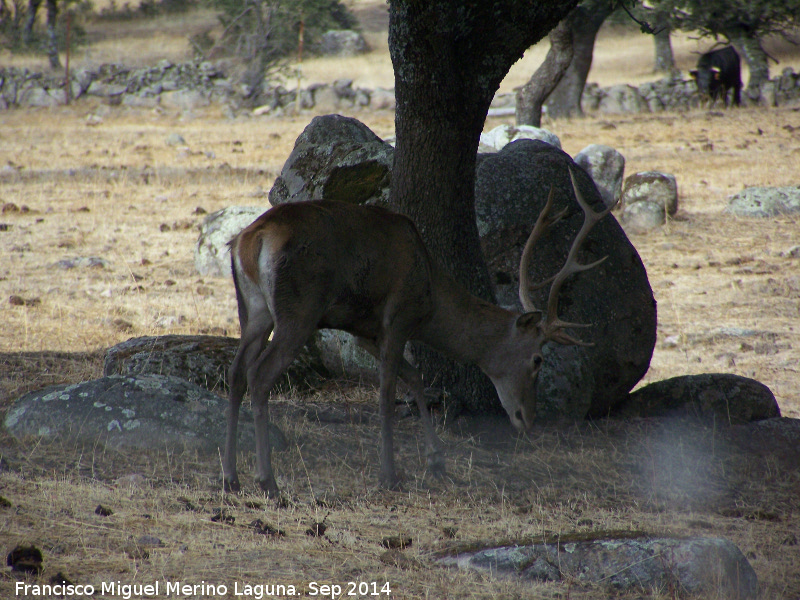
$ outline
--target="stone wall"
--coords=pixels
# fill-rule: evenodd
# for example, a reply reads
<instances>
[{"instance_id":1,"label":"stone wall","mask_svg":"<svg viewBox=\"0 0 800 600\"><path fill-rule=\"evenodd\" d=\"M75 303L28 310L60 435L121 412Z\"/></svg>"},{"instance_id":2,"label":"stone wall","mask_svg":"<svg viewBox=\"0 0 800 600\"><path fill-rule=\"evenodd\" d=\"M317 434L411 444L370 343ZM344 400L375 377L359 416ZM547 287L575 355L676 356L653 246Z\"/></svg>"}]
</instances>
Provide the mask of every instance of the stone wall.
<instances>
[{"instance_id":1,"label":"stone wall","mask_svg":"<svg viewBox=\"0 0 800 600\"><path fill-rule=\"evenodd\" d=\"M69 86L71 99L93 96L102 98L110 104L147 107L161 106L188 109L215 103L225 104L236 110L252 108L256 114L280 115L294 112L298 109L326 113L352 109L395 110L395 98L393 89L369 89L353 87L353 80L337 80L331 84L315 83L295 90L276 85L254 98L250 89L231 80L221 68L210 62L193 62L177 64L164 60L152 67L132 68L117 64L105 64L93 69L78 69L71 74ZM602 88L595 84L586 84L581 105L586 113L620 114L669 110L685 110L701 105L693 79L685 80L677 76L646 83L638 87L623 84ZM65 81L63 76L46 75L19 68L0 68L0 110L19 107L56 106L65 102ZM742 104L766 106L800 105L800 75L787 66L779 76L767 82L755 93L743 91ZM514 116L514 94L498 94L488 116Z\"/></svg>"},{"instance_id":2,"label":"stone wall","mask_svg":"<svg viewBox=\"0 0 800 600\"><path fill-rule=\"evenodd\" d=\"M133 68L118 64L105 64L93 69L77 69L71 75L69 85L71 99L76 100L91 96L103 98L110 104L147 107L164 106L188 109L215 103L227 104L235 109L255 107L256 114L274 113L278 114L294 110L298 102L300 109L329 112L356 107L394 110L394 90L354 88L352 80L338 80L331 84L314 83L298 91L276 86L255 97L247 86L235 83L217 66L210 62L193 62L178 64L163 60L153 67ZM33 72L26 68L0 68L0 110L16 107L43 107L65 104L65 77Z\"/></svg>"}]
</instances>

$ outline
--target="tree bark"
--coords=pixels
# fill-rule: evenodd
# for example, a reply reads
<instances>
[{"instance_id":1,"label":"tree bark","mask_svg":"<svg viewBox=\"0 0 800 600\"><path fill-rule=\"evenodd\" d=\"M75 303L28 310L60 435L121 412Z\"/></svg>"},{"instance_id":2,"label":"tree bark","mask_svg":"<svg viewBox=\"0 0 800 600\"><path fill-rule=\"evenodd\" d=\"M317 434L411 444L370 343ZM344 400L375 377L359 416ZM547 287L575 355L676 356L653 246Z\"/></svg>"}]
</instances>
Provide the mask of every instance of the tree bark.
<instances>
[{"instance_id":1,"label":"tree bark","mask_svg":"<svg viewBox=\"0 0 800 600\"><path fill-rule=\"evenodd\" d=\"M29 0L25 25L23 31L23 41L26 45L30 44L32 40L33 30L36 18L36 14L41 3L41 0Z\"/></svg>"},{"instance_id":2,"label":"tree bark","mask_svg":"<svg viewBox=\"0 0 800 600\"><path fill-rule=\"evenodd\" d=\"M573 43L573 59L560 82L547 100L548 115L553 118L560 118L578 116L583 116L581 105L581 98L592 62L594 45L597 34L604 21L612 12L612 2L602 1L581 4L570 17Z\"/></svg>"},{"instance_id":3,"label":"tree bark","mask_svg":"<svg viewBox=\"0 0 800 600\"><path fill-rule=\"evenodd\" d=\"M48 55L51 68L56 69L61 67L58 50L56 27L56 22L58 13L57 0L47 0L47 24L48 46Z\"/></svg>"},{"instance_id":4,"label":"tree bark","mask_svg":"<svg viewBox=\"0 0 800 600\"><path fill-rule=\"evenodd\" d=\"M747 63L750 73L745 93L749 97L754 100L759 98L761 85L770 79L769 71L768 58L766 53L761 45L759 37L755 34L741 30L729 33L727 36L739 54Z\"/></svg>"},{"instance_id":5,"label":"tree bark","mask_svg":"<svg viewBox=\"0 0 800 600\"><path fill-rule=\"evenodd\" d=\"M517 125L528 125L537 127L541 125L542 108L547 97L552 93L563 77L573 58L573 42L571 25L568 16L558 24L549 34L550 48L543 62L528 82L517 91L516 98L516 112L515 117Z\"/></svg>"},{"instance_id":6,"label":"tree bark","mask_svg":"<svg viewBox=\"0 0 800 600\"><path fill-rule=\"evenodd\" d=\"M653 26L656 31L654 35L654 42L655 58L654 71L657 73L665 73L672 74L675 70L675 64L673 51L671 41L671 31L663 16L659 17L657 12L653 21Z\"/></svg>"},{"instance_id":7,"label":"tree bark","mask_svg":"<svg viewBox=\"0 0 800 600\"><path fill-rule=\"evenodd\" d=\"M396 140L390 202L415 222L431 254L447 272L473 293L487 300L493 300L491 282L480 246L474 210L474 189L476 158L479 139L490 103L508 69L528 48L547 34L575 5L576 0L550 0L534 3L513 1L390 0L389 46L395 73L396 115ZM414 350L426 384L444 388L450 393L450 407L474 412L495 411L500 405L487 378L474 367L466 369L427 351Z\"/></svg>"}]
</instances>

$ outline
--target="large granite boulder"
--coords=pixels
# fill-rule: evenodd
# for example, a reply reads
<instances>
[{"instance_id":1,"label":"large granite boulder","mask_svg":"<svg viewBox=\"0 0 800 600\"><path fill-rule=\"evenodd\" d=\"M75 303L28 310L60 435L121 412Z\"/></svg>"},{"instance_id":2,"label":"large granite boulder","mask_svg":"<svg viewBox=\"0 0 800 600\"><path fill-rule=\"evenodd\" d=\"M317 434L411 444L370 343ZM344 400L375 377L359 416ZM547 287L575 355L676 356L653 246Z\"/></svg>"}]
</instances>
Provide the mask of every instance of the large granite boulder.
<instances>
[{"instance_id":1,"label":"large granite boulder","mask_svg":"<svg viewBox=\"0 0 800 600\"><path fill-rule=\"evenodd\" d=\"M294 148L269 193L270 204L276 205L281 203L322 199L359 203L387 203L391 178L394 149L358 120L338 115L327 115L314 118L297 139Z\"/></svg>"},{"instance_id":2,"label":"large granite boulder","mask_svg":"<svg viewBox=\"0 0 800 600\"><path fill-rule=\"evenodd\" d=\"M16 437L64 438L90 444L101 442L115 448L191 450L213 453L224 447L226 400L190 382L164 375L112 376L75 384L52 386L26 395L16 400L6 415L5 428ZM243 406L240 418L240 449L254 449L254 430L252 414ZM271 423L270 440L274 449L283 451L287 446L285 437L278 427Z\"/></svg>"},{"instance_id":3,"label":"large granite boulder","mask_svg":"<svg viewBox=\"0 0 800 600\"><path fill-rule=\"evenodd\" d=\"M588 413L565 415L577 418L606 415L623 400L647 370L656 340L656 305L642 261L613 216L609 215L591 231L578 256L580 263L588 263L608 256L607 260L596 268L569 278L562 287L559 304L559 316L566 321L591 325L571 333L593 346L576 348L552 344L545 360L540 377L544 383L557 371L561 373L562 386L550 386L550 391L538 389L540 400L544 405L561 403L577 396L589 394ZM557 272L564 263L571 244L583 222L583 215L573 196L567 167L572 165L578 186L588 203L599 211L604 204L591 178L565 153L542 141L520 140L510 144L497 153L479 156L476 180L476 212L482 245L501 305L521 310L518 298L518 270L522 249L553 185L556 193L553 211L568 210L566 217L538 242L531 267L531 281L545 281ZM549 285L532 293L535 305L546 308Z\"/></svg>"},{"instance_id":4,"label":"large granite boulder","mask_svg":"<svg viewBox=\"0 0 800 600\"><path fill-rule=\"evenodd\" d=\"M690 416L729 425L738 425L761 420L780 417L780 410L773 394L767 386L755 380L733 374L708 374L680 376L656 382L638 389L619 407L614 416L627 417L645 417Z\"/></svg>"},{"instance_id":5,"label":"large granite boulder","mask_svg":"<svg viewBox=\"0 0 800 600\"><path fill-rule=\"evenodd\" d=\"M679 590L700 598L756 599L758 592L758 578L753 568L736 544L721 538L671 538L651 536L589 539L579 534L572 539L568 533L556 539L535 543L484 548L458 548L438 552L433 556L436 563L466 570L516 578L529 581L559 581L568 580L607 586L610 590L648 593L655 589Z\"/></svg>"},{"instance_id":6,"label":"large granite boulder","mask_svg":"<svg viewBox=\"0 0 800 600\"><path fill-rule=\"evenodd\" d=\"M320 53L332 56L348 57L369 52L369 46L361 33L353 30L328 30L322 36L319 46Z\"/></svg>"},{"instance_id":7,"label":"large granite boulder","mask_svg":"<svg viewBox=\"0 0 800 600\"><path fill-rule=\"evenodd\" d=\"M202 276L212 276L231 277L231 263L229 242L242 230L248 226L257 218L266 211L268 207L236 206L230 206L214 212L206 216L201 226L201 230L195 247L194 256L195 267Z\"/></svg>"},{"instance_id":8,"label":"large granite boulder","mask_svg":"<svg viewBox=\"0 0 800 600\"><path fill-rule=\"evenodd\" d=\"M625 180L621 195L620 203L623 208L641 201L647 201L659 206L662 211L674 216L678 209L678 193L675 175L653 171L645 171L632 174Z\"/></svg>"},{"instance_id":9,"label":"large granite boulder","mask_svg":"<svg viewBox=\"0 0 800 600\"><path fill-rule=\"evenodd\" d=\"M624 172L625 162L624 156L614 148L600 144L590 144L575 155L574 160L580 166L591 176L606 206L613 206L620 197Z\"/></svg>"},{"instance_id":10,"label":"large granite boulder","mask_svg":"<svg viewBox=\"0 0 800 600\"><path fill-rule=\"evenodd\" d=\"M504 124L480 135L480 146L498 151L513 141L524 139L540 140L561 149L561 143L559 137L548 130L532 126L526 125L515 126Z\"/></svg>"},{"instance_id":11,"label":"large granite boulder","mask_svg":"<svg viewBox=\"0 0 800 600\"><path fill-rule=\"evenodd\" d=\"M642 200L625 205L621 215L620 220L626 232L630 234L644 234L663 226L666 222L665 212L662 206L653 202Z\"/></svg>"},{"instance_id":12,"label":"large granite boulder","mask_svg":"<svg viewBox=\"0 0 800 600\"><path fill-rule=\"evenodd\" d=\"M731 197L727 208L727 212L743 217L767 218L782 215L800 213L800 187L749 187Z\"/></svg>"},{"instance_id":13,"label":"large granite boulder","mask_svg":"<svg viewBox=\"0 0 800 600\"><path fill-rule=\"evenodd\" d=\"M166 335L132 338L109 349L104 358L104 376L121 375L134 376L151 374L166 375L189 381L210 391L226 393L228 389L227 372L238 348L239 340L235 338L204 335ZM281 377L276 386L277 391L302 390L318 388L329 375L318 352L316 341L311 341L303 350Z\"/></svg>"}]
</instances>

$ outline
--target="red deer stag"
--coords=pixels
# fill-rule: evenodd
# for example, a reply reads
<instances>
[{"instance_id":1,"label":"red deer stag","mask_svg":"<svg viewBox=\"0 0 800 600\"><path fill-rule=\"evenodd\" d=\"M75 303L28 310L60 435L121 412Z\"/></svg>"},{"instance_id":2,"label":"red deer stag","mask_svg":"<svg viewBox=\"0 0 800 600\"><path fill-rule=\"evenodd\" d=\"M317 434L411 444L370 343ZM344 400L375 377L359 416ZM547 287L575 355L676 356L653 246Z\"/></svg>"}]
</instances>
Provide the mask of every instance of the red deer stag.
<instances>
[{"instance_id":1,"label":"red deer stag","mask_svg":"<svg viewBox=\"0 0 800 600\"><path fill-rule=\"evenodd\" d=\"M526 312L522 314L498 307L468 293L436 265L429 255L412 221L382 208L327 201L284 204L271 209L242 231L231 243L232 267L241 327L241 341L229 372L230 394L223 471L224 489L236 492L240 487L236 468L238 411L245 391L250 390L255 423L257 483L269 496L276 496L279 492L270 461L268 393L317 328L336 328L351 333L379 362L379 401L381 422L380 483L392 489L399 484L394 462L392 431L397 376L410 386L422 418L428 468L435 475L445 474L443 449L426 406L421 376L402 356L407 340L419 340L459 361L475 363L489 376L512 423L521 431L531 427L535 414L537 377L542 363L541 345L550 340L563 344L583 344L563 330L577 325L561 321L557 315L559 289L568 276L599 264L579 265L576 253L592 227L611 210L595 213L583 199L570 172L573 189L584 214L584 223L573 243L565 265L553 279L545 315L531 303L528 267L535 242L547 228L563 217L566 210L551 217L553 189L526 244L520 263L520 298Z\"/></svg>"}]
</instances>

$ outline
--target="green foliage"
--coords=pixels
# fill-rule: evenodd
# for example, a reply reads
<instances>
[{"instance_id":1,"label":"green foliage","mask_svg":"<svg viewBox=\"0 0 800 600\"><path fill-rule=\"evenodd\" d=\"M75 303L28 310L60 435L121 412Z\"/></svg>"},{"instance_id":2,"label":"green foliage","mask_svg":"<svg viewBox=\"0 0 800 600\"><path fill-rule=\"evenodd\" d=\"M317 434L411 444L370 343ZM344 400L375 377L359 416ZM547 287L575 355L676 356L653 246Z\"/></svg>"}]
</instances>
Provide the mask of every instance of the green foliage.
<instances>
[{"instance_id":1,"label":"green foliage","mask_svg":"<svg viewBox=\"0 0 800 600\"><path fill-rule=\"evenodd\" d=\"M0 0L0 47L8 48L12 50L19 50L22 45L22 32L27 4L24 0Z\"/></svg>"},{"instance_id":2,"label":"green foliage","mask_svg":"<svg viewBox=\"0 0 800 600\"><path fill-rule=\"evenodd\" d=\"M218 17L224 28L221 38L213 42L207 32L192 39L195 49L204 55L225 54L238 58L245 68L240 80L251 90L250 97L257 97L267 79L284 70L287 58L296 54L300 44L300 32L303 31L303 52L312 51L324 32L330 29L354 28L356 24L355 18L339 0L209 0L219 11Z\"/></svg>"},{"instance_id":3,"label":"green foliage","mask_svg":"<svg viewBox=\"0 0 800 600\"><path fill-rule=\"evenodd\" d=\"M129 2L124 2L120 7L115 0L111 0L108 6L102 9L99 13L96 18L103 20L120 21L154 17L166 14L175 14L185 12L198 5L198 0L141 0L137 7L132 7Z\"/></svg>"},{"instance_id":4,"label":"green foliage","mask_svg":"<svg viewBox=\"0 0 800 600\"><path fill-rule=\"evenodd\" d=\"M12 0L11 2L0 0L0 47L6 48L17 53L47 54L48 38L42 22L37 22L31 33L30 39L26 43L24 31L28 8L28 0ZM59 13L56 23L56 32L57 47L63 50L66 46L67 13L70 17L70 48L73 49L85 43L87 38L83 24L92 10L91 3L86 0L59 0L58 5ZM46 9L44 1L39 7L39 13L44 13Z\"/></svg>"},{"instance_id":5,"label":"green foliage","mask_svg":"<svg viewBox=\"0 0 800 600\"><path fill-rule=\"evenodd\" d=\"M731 39L735 35L745 35L749 37L762 37L771 33L784 31L800 22L800 0L656 0L649 3L656 9L669 15L669 19L673 28L699 32L701 35Z\"/></svg>"},{"instance_id":6,"label":"green foliage","mask_svg":"<svg viewBox=\"0 0 800 600\"><path fill-rule=\"evenodd\" d=\"M301 23L303 27L304 51L314 50L324 32L331 29L352 29L358 26L355 18L339 0L211 0L212 5L220 11L219 18L229 36L236 38L238 34L247 34L260 24L251 22L250 16L258 13L257 21L269 20L269 53L280 56L286 56L297 52L299 44Z\"/></svg>"}]
</instances>

